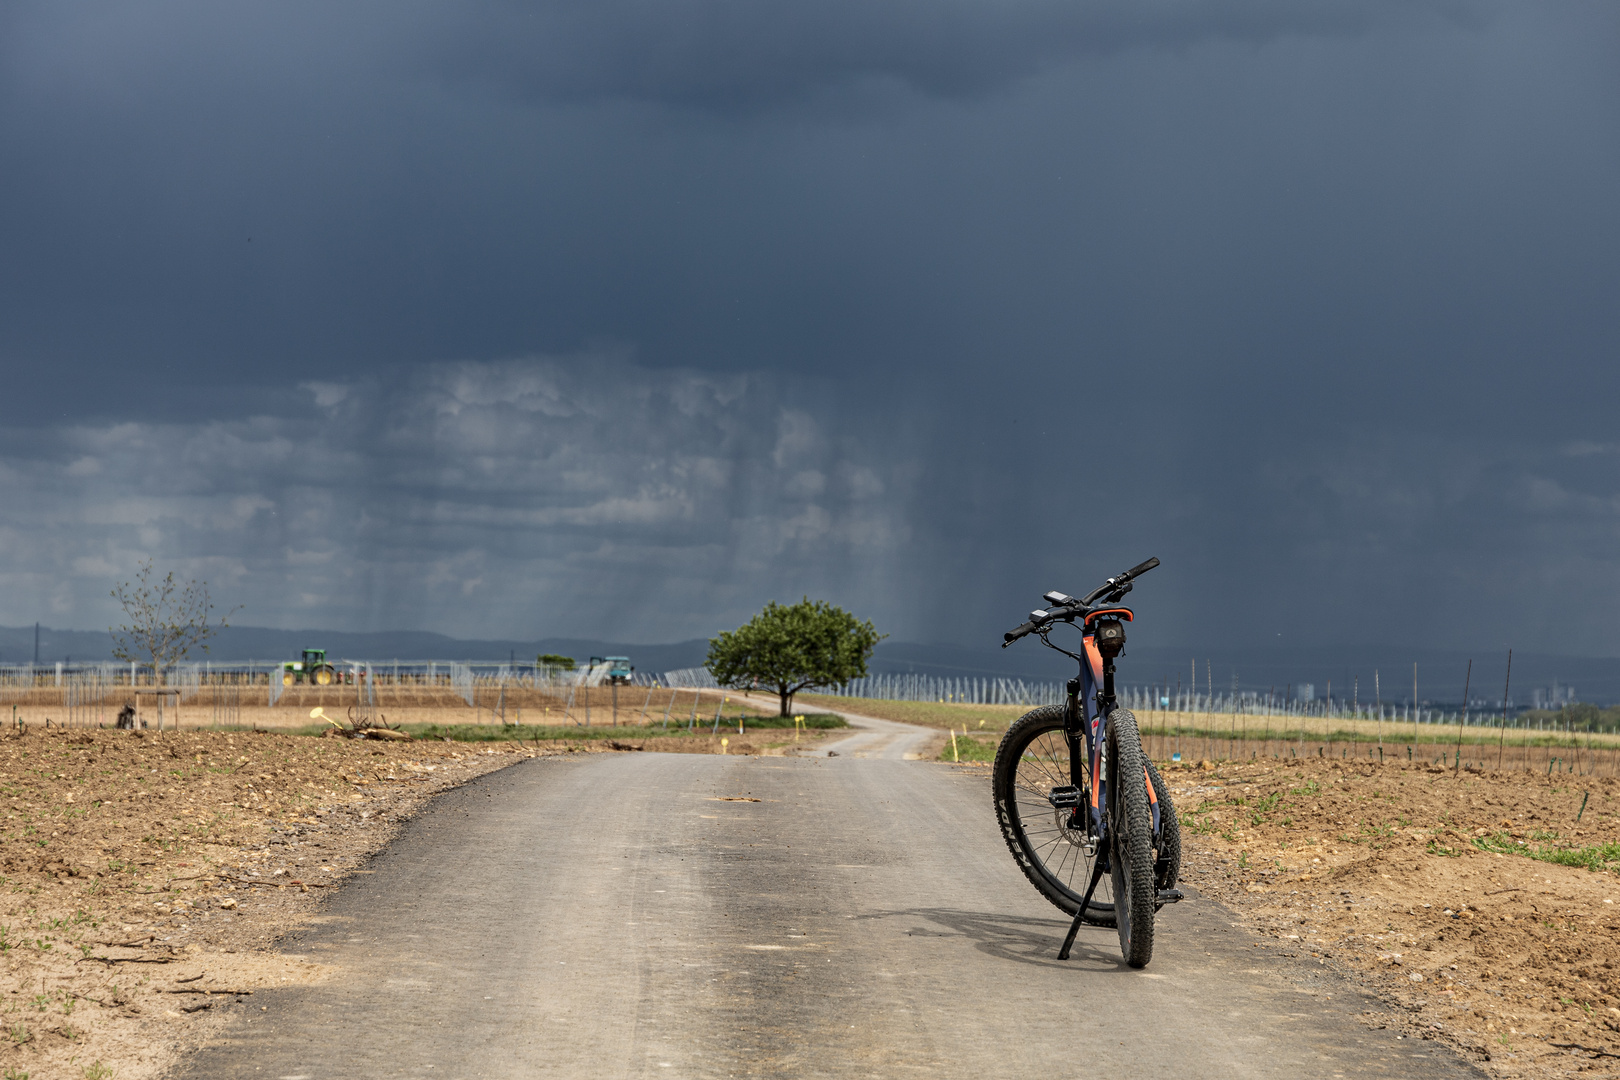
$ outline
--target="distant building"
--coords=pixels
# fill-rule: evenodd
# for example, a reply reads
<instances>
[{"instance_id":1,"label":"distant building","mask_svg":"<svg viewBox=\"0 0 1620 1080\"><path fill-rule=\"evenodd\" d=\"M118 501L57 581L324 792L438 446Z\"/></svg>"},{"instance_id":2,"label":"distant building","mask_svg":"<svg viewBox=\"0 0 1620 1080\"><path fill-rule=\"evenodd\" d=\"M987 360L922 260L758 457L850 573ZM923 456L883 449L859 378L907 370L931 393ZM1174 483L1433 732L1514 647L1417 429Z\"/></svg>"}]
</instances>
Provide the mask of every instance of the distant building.
<instances>
[{"instance_id":1,"label":"distant building","mask_svg":"<svg viewBox=\"0 0 1620 1080\"><path fill-rule=\"evenodd\" d=\"M1536 709L1557 709L1576 702L1575 687L1567 685L1561 685L1555 680L1551 688L1536 688L1531 691L1532 707Z\"/></svg>"}]
</instances>

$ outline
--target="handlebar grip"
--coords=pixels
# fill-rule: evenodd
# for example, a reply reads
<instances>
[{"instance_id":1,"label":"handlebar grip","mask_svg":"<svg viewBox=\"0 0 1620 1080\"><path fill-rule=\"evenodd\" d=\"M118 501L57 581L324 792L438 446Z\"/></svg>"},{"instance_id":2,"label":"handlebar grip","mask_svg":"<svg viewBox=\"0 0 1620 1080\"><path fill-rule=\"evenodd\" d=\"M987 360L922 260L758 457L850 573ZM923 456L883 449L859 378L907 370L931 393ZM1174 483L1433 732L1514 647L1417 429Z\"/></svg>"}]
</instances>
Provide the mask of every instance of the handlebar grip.
<instances>
[{"instance_id":1,"label":"handlebar grip","mask_svg":"<svg viewBox=\"0 0 1620 1080\"><path fill-rule=\"evenodd\" d=\"M1157 557L1153 557L1139 565L1127 571L1122 577L1126 579L1131 579L1160 565L1160 561Z\"/></svg>"},{"instance_id":2,"label":"handlebar grip","mask_svg":"<svg viewBox=\"0 0 1620 1080\"><path fill-rule=\"evenodd\" d=\"M1023 624L1011 631L1005 633L1004 636L1003 648L1004 648L1036 629L1036 624L1031 621Z\"/></svg>"}]
</instances>

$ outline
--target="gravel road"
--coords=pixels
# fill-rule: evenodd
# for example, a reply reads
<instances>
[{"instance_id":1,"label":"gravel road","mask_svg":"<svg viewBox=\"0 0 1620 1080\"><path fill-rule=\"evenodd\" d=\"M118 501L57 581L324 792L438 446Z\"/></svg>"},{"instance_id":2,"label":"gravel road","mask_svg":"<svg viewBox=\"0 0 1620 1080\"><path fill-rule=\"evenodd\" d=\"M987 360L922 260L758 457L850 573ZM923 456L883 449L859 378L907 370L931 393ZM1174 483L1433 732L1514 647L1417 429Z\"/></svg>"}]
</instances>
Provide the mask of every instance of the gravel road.
<instances>
[{"instance_id":1,"label":"gravel road","mask_svg":"<svg viewBox=\"0 0 1620 1080\"><path fill-rule=\"evenodd\" d=\"M530 760L445 795L331 902L327 919L290 940L286 950L339 968L331 982L255 994L216 1040L179 1070L184 1077L301 1080L365 1077L971 1077L1480 1077L1440 1046L1368 1026L1363 1014L1378 1007L1314 965L1267 955L1215 905L1195 899L1163 913L1157 955L1145 973L1124 968L1111 930L1084 930L1069 963L1054 959L1067 922L1022 880L993 822L984 772L904 759L907 733L884 731L832 758L805 759L628 753Z\"/></svg>"}]
</instances>

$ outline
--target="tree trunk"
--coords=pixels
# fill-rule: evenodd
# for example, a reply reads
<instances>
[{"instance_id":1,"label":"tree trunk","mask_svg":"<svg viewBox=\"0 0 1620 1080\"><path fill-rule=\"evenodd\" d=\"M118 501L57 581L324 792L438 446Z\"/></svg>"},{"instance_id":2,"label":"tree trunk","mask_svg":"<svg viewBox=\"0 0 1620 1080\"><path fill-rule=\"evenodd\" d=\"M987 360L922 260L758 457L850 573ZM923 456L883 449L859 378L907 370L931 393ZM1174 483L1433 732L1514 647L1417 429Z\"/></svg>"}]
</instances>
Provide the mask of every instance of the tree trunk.
<instances>
[{"instance_id":1,"label":"tree trunk","mask_svg":"<svg viewBox=\"0 0 1620 1080\"><path fill-rule=\"evenodd\" d=\"M788 717L791 711L793 692L789 689L785 687L778 687L780 707L779 717Z\"/></svg>"}]
</instances>

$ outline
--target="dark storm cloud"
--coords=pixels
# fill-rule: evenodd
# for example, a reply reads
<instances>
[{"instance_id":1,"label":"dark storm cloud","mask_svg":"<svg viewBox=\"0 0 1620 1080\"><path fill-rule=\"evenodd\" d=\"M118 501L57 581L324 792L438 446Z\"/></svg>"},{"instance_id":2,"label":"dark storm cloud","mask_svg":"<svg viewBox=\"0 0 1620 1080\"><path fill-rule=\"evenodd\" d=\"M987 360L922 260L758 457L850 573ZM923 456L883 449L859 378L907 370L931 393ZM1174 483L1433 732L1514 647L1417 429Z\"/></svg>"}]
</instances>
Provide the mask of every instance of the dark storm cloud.
<instances>
[{"instance_id":1,"label":"dark storm cloud","mask_svg":"<svg viewBox=\"0 0 1620 1080\"><path fill-rule=\"evenodd\" d=\"M1620 304L1620 22L1611 6L1324 4L672 4L10 5L0 10L0 491L0 623L105 624L105 589L146 553L233 583L258 621L637 639L705 634L762 601L809 592L851 598L902 639L985 640L1049 587L1071 588L1153 553L1166 561L1143 595L1142 641L1405 640L1444 648L1533 637L1545 651L1618 650L1620 457Z\"/></svg>"},{"instance_id":2,"label":"dark storm cloud","mask_svg":"<svg viewBox=\"0 0 1620 1080\"><path fill-rule=\"evenodd\" d=\"M925 94L950 96L979 95L1065 60L1135 48L1174 48L1212 39L1262 42L1284 35L1343 35L1363 32L1381 23L1422 21L1427 16L1478 19L1479 5L1457 3L1242 2L1217 5L1190 0L1144 3L1015 0L1011 3L835 0L822 3L757 4L742 0L613 0L540 4L497 3L464 7L447 18L428 18L417 53L426 68L539 99L614 97L732 110L777 103L849 82L892 82Z\"/></svg>"},{"instance_id":3,"label":"dark storm cloud","mask_svg":"<svg viewBox=\"0 0 1620 1080\"><path fill-rule=\"evenodd\" d=\"M1144 48L1180 48L1211 39L1261 43L1285 36L1345 36L1384 26L1421 26L1437 21L1477 26L1491 7L1476 0L1386 0L1246 0L1218 5L1196 0L1142 2L1038 0L867 3L857 0L760 4L739 0L479 0L455 5L415 2L279 5L274 9L186 2L142 5L10 5L1 17L11 70L37 74L47 66L112 87L144 66L173 86L198 75L241 85L366 82L402 73L427 73L500 87L504 91L541 99L620 98L736 111L780 102L853 81L892 82L929 95L979 95L1076 57Z\"/></svg>"},{"instance_id":4,"label":"dark storm cloud","mask_svg":"<svg viewBox=\"0 0 1620 1080\"><path fill-rule=\"evenodd\" d=\"M93 624L101 617L106 587L142 558L156 557L214 585L215 595L248 598L251 621L276 625L436 626L460 633L530 634L537 625L570 625L603 637L690 637L745 618L763 594L787 601L797 588L873 605L892 592L892 571L910 537L905 508L914 465L807 412L815 392L770 377L646 371L612 354L427 366L394 384L323 382L302 387L303 407L285 416L189 423L78 425L12 431L0 451L0 489L9 511L0 535L0 588L11 601L60 624Z\"/></svg>"}]
</instances>

